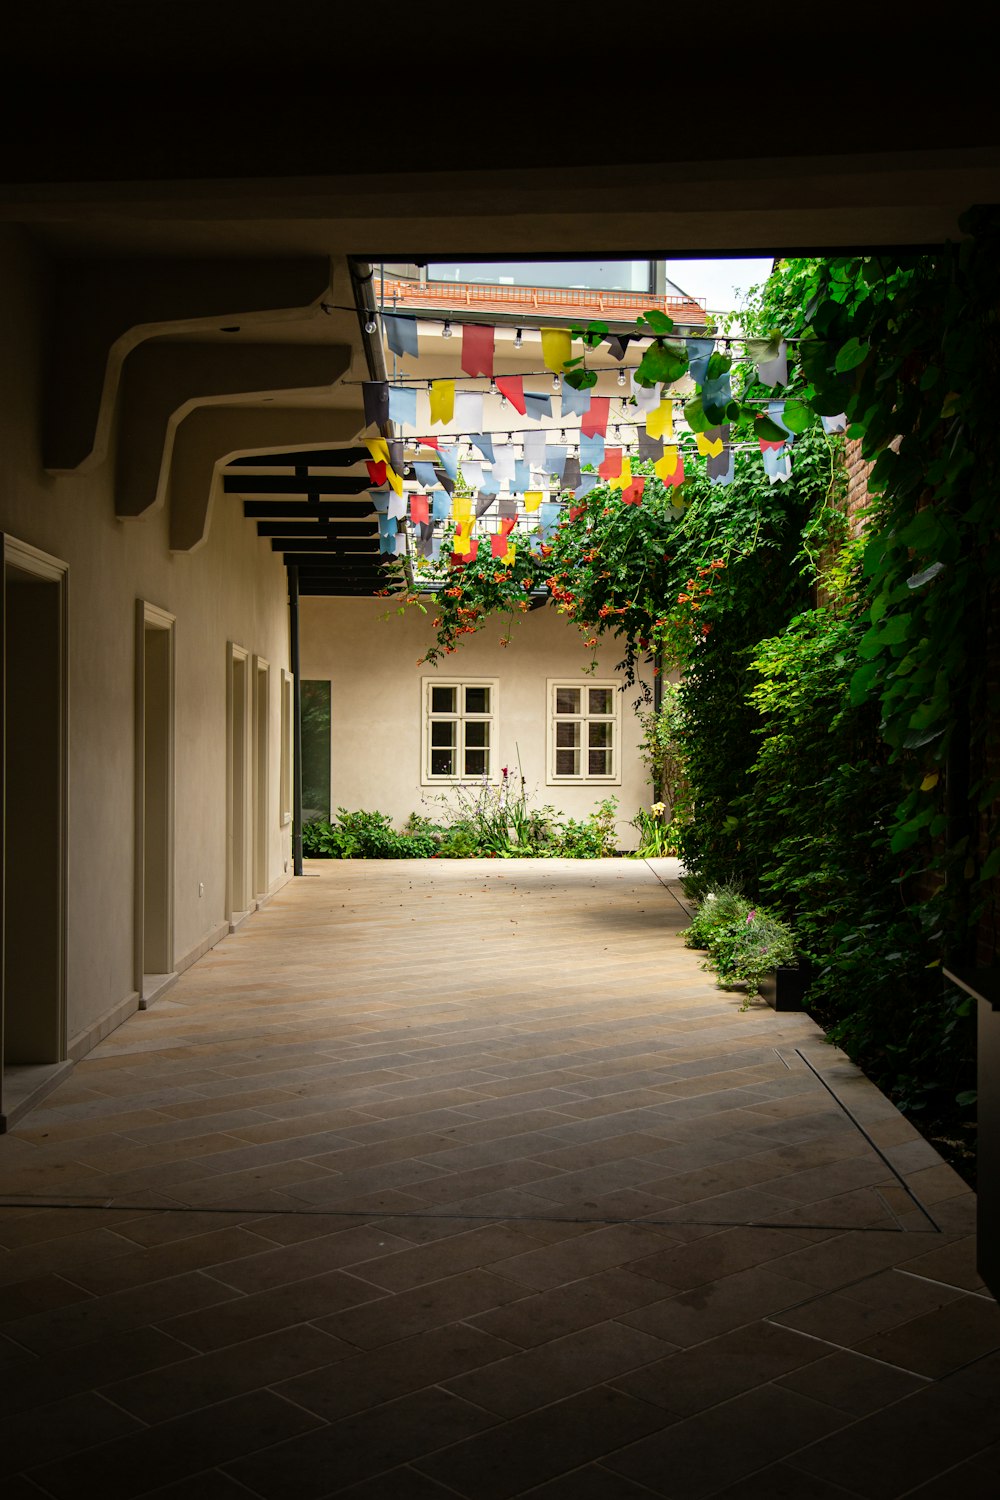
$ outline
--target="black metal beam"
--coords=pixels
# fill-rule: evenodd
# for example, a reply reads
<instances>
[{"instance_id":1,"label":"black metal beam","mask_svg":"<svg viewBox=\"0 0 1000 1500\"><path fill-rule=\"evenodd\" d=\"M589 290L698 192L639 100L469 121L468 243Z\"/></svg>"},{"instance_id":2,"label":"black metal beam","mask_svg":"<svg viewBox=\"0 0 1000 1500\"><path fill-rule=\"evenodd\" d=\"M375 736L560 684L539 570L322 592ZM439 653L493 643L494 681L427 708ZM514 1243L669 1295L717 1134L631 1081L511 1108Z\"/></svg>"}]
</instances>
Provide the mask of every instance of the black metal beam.
<instances>
[{"instance_id":1,"label":"black metal beam","mask_svg":"<svg viewBox=\"0 0 1000 1500\"><path fill-rule=\"evenodd\" d=\"M373 485L368 477L326 478L301 475L256 475L252 476L224 475L223 480L224 493L242 495L309 495L354 496L371 489Z\"/></svg>"},{"instance_id":2,"label":"black metal beam","mask_svg":"<svg viewBox=\"0 0 1000 1500\"><path fill-rule=\"evenodd\" d=\"M371 517L374 513L374 507L366 501L358 502L321 503L298 500L244 500L244 518L301 519L325 520L356 519Z\"/></svg>"},{"instance_id":3,"label":"black metal beam","mask_svg":"<svg viewBox=\"0 0 1000 1500\"><path fill-rule=\"evenodd\" d=\"M285 552L283 560L287 566L304 566L308 567L322 562L322 556L315 551L307 551L301 552ZM344 549L338 552L330 549L328 555L332 561L340 557L357 559L355 566L360 566L368 557L373 560L379 556L378 552L374 550L368 551Z\"/></svg>"},{"instance_id":4,"label":"black metal beam","mask_svg":"<svg viewBox=\"0 0 1000 1500\"><path fill-rule=\"evenodd\" d=\"M227 467L281 467L297 468L320 467L328 468L347 467L370 458L368 447L355 445L338 448L324 448L299 452L289 452L260 454L231 459Z\"/></svg>"},{"instance_id":5,"label":"black metal beam","mask_svg":"<svg viewBox=\"0 0 1000 1500\"><path fill-rule=\"evenodd\" d=\"M366 520L348 521L337 518L326 521L313 519L292 520L285 518L275 521L257 522L257 536L275 538L296 536L331 539L338 537L356 539L373 535L371 522Z\"/></svg>"},{"instance_id":6,"label":"black metal beam","mask_svg":"<svg viewBox=\"0 0 1000 1500\"><path fill-rule=\"evenodd\" d=\"M335 555L355 556L360 558L378 556L378 547L357 545L365 539L361 537L344 538L345 545L339 545L335 539L324 538L271 538L271 550L277 552L295 552L305 556L318 553L328 553Z\"/></svg>"}]
</instances>

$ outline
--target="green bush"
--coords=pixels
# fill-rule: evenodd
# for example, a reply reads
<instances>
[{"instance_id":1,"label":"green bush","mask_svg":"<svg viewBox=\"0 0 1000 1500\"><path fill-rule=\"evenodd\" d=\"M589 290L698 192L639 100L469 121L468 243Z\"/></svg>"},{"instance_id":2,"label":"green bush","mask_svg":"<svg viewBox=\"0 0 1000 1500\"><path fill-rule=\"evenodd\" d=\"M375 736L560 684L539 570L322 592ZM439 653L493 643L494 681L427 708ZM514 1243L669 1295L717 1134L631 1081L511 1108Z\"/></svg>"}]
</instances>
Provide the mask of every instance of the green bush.
<instances>
[{"instance_id":1,"label":"green bush","mask_svg":"<svg viewBox=\"0 0 1000 1500\"><path fill-rule=\"evenodd\" d=\"M761 979L768 973L780 967L794 966L796 958L793 935L787 924L761 908L751 908L743 919L732 920L715 928L710 939L707 958L702 966L715 970L722 986L746 983L748 1000L759 992Z\"/></svg>"},{"instance_id":2,"label":"green bush","mask_svg":"<svg viewBox=\"0 0 1000 1500\"><path fill-rule=\"evenodd\" d=\"M692 923L682 934L686 947L696 949L709 949L716 932L735 923L745 922L751 908L751 902L736 886L724 885L713 891L707 892L701 900Z\"/></svg>"},{"instance_id":3,"label":"green bush","mask_svg":"<svg viewBox=\"0 0 1000 1500\"><path fill-rule=\"evenodd\" d=\"M339 807L336 824L318 820L303 826L303 854L309 857L330 858L430 858L437 852L437 843L429 833L423 831L397 833L392 827L390 818L385 814L360 810L355 813Z\"/></svg>"},{"instance_id":4,"label":"green bush","mask_svg":"<svg viewBox=\"0 0 1000 1500\"><path fill-rule=\"evenodd\" d=\"M554 852L560 857L577 858L600 858L611 857L616 852L616 839L615 816L617 808L617 798L611 797L601 802L595 811L582 820L569 819L557 826L557 845Z\"/></svg>"}]
</instances>

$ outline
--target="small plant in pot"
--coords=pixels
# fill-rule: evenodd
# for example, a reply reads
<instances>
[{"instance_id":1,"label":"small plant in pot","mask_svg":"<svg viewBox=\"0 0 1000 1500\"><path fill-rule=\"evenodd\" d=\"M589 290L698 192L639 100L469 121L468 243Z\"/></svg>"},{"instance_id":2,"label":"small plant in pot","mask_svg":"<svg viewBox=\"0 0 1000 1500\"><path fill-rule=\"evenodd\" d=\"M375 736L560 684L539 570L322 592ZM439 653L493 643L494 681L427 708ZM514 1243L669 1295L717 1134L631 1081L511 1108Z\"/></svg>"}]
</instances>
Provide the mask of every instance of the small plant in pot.
<instances>
[{"instance_id":1,"label":"small plant in pot","mask_svg":"<svg viewBox=\"0 0 1000 1500\"><path fill-rule=\"evenodd\" d=\"M705 896L691 925L684 934L687 946L708 949L703 967L716 971L721 986L746 985L745 1007L760 992L776 1009L801 1008L800 994L790 1003L782 1001L778 976L796 968L796 956L793 935L787 924L761 906L755 906L736 888L725 887Z\"/></svg>"}]
</instances>

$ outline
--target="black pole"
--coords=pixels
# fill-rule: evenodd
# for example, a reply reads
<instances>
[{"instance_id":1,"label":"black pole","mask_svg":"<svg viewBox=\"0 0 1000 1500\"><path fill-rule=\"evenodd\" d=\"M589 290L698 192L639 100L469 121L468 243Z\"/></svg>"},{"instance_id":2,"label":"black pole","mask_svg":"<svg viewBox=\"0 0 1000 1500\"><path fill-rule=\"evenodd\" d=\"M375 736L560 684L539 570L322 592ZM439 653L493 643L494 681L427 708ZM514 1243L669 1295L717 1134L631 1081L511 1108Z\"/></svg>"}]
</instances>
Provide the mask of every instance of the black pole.
<instances>
[{"instance_id":1,"label":"black pole","mask_svg":"<svg viewBox=\"0 0 1000 1500\"><path fill-rule=\"evenodd\" d=\"M293 761L293 783L292 834L293 874L301 877L303 873L302 815L302 744L299 612L299 581L298 566L291 565L287 567L288 581L290 640L290 657L292 677Z\"/></svg>"},{"instance_id":2,"label":"black pole","mask_svg":"<svg viewBox=\"0 0 1000 1500\"><path fill-rule=\"evenodd\" d=\"M662 706L662 682L663 660L662 653L658 650L655 655L654 665L655 669L653 683L653 705L654 713L658 719ZM653 801L658 802L664 800L664 790L655 759L653 765L652 783Z\"/></svg>"}]
</instances>

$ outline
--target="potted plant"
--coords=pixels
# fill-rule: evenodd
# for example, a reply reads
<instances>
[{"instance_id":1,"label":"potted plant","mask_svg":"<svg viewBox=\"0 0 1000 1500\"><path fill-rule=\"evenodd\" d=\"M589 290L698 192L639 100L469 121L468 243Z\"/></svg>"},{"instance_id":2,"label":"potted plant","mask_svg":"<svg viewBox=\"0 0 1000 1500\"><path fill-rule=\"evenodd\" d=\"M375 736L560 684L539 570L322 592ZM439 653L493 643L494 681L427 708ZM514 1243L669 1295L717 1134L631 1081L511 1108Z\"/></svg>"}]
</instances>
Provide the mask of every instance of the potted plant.
<instances>
[{"instance_id":1,"label":"potted plant","mask_svg":"<svg viewBox=\"0 0 1000 1500\"><path fill-rule=\"evenodd\" d=\"M706 896L684 938L688 946L705 948L708 956L702 966L717 972L720 985L746 984L746 1004L759 993L776 1010L800 1009L810 974L797 963L792 931L786 923L762 907L752 905L748 899L735 889L724 889Z\"/></svg>"}]
</instances>

